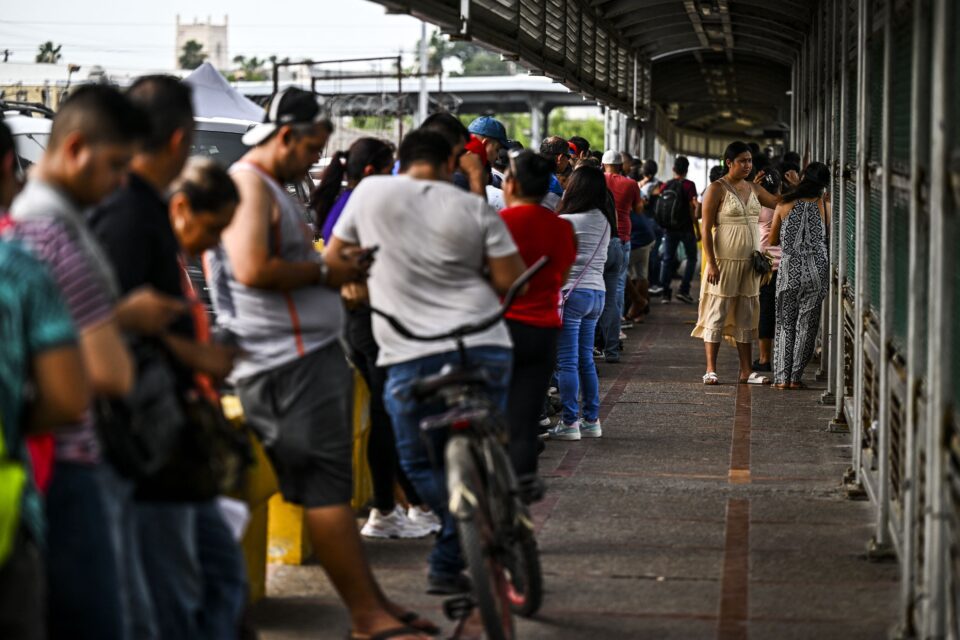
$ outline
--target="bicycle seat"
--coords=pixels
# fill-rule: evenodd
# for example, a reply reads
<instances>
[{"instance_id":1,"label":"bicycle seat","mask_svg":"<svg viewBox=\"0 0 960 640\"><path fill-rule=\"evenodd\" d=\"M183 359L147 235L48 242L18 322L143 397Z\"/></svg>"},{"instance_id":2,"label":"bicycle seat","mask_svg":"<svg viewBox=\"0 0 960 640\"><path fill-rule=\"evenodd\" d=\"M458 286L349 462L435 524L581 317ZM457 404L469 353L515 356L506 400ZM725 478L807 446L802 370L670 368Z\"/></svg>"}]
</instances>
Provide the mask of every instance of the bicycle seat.
<instances>
[{"instance_id":1,"label":"bicycle seat","mask_svg":"<svg viewBox=\"0 0 960 640\"><path fill-rule=\"evenodd\" d=\"M487 374L481 369L454 369L450 370L444 369L440 373L424 377L416 382L412 389L413 395L418 399L428 398L436 394L440 389L451 386L463 386L482 385L488 382Z\"/></svg>"}]
</instances>

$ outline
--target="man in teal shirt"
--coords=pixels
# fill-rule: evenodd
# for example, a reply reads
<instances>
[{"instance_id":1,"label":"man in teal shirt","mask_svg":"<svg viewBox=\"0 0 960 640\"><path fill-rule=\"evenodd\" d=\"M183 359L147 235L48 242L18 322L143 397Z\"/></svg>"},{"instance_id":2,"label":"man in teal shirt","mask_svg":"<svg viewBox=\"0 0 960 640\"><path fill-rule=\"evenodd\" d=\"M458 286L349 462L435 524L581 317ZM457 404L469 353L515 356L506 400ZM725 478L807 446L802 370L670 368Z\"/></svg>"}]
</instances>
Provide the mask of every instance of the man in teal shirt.
<instances>
[{"instance_id":1,"label":"man in teal shirt","mask_svg":"<svg viewBox=\"0 0 960 640\"><path fill-rule=\"evenodd\" d=\"M0 595L0 638L44 639L44 570L41 562L44 528L41 500L34 483L25 437L28 431L34 432L79 420L87 406L89 398L72 320L53 281L42 264L13 242L0 241L0 381L0 481L6 487L0 505ZM13 142L8 129L0 122L0 218L4 217L17 188L14 172Z\"/></svg>"}]
</instances>

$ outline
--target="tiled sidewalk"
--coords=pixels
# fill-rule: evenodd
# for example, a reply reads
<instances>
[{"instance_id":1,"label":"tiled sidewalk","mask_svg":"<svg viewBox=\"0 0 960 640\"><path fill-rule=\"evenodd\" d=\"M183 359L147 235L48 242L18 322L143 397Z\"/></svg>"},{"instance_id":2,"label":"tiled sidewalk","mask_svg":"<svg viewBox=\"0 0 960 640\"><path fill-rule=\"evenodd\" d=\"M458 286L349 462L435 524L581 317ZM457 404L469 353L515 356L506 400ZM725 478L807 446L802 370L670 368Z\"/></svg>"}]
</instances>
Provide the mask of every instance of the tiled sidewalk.
<instances>
[{"instance_id":1,"label":"tiled sidewalk","mask_svg":"<svg viewBox=\"0 0 960 640\"><path fill-rule=\"evenodd\" d=\"M520 639L703 638L769 640L884 638L896 619L897 571L895 564L875 564L864 559L875 513L869 502L850 502L840 488L840 477L849 463L849 437L823 431L831 412L815 403L822 390L786 391L736 385L736 354L725 344L720 353L720 387L703 387L703 343L688 337L697 310L677 303L655 307L647 322L630 331L622 364L601 364L603 439L550 443L540 462L549 484L549 495L536 509L547 596L539 618L518 624ZM256 608L255 617L264 640L344 637L349 624L320 567L271 567L268 599ZM441 600L423 594L427 541L373 541L366 546L386 592L419 611L441 621Z\"/></svg>"}]
</instances>

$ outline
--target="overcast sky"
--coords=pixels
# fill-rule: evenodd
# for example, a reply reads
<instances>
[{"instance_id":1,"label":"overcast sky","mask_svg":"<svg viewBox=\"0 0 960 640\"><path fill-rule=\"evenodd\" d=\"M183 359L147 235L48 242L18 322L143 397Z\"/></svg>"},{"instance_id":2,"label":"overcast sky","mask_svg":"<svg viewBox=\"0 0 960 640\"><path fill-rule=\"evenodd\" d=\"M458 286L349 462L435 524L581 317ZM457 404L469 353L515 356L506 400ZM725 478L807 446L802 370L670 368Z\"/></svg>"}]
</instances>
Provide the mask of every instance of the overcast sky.
<instances>
[{"instance_id":1,"label":"overcast sky","mask_svg":"<svg viewBox=\"0 0 960 640\"><path fill-rule=\"evenodd\" d=\"M420 34L420 22L408 16L386 15L381 5L365 0L234 0L228 2L205 0L177 0L110 2L99 0L45 0L33 2L4 1L0 19L0 49L13 50L11 61L32 62L40 43L49 40L62 45L63 63L149 69L172 68L175 60L175 22L178 12L182 22L205 21L208 15L219 25L226 13L229 17L228 43L230 59L237 55L265 57L275 53L280 57L324 59L358 57L396 54L401 49L411 53Z\"/></svg>"}]
</instances>

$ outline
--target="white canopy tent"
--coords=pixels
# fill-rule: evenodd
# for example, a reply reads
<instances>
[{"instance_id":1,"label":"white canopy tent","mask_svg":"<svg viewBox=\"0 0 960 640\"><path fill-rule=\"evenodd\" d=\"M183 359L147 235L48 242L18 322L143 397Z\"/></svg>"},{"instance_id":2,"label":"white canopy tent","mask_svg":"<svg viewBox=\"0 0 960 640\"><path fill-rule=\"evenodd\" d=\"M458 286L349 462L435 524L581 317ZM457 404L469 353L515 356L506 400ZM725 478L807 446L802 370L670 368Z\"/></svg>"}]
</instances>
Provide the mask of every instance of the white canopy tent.
<instances>
[{"instance_id":1,"label":"white canopy tent","mask_svg":"<svg viewBox=\"0 0 960 640\"><path fill-rule=\"evenodd\" d=\"M205 118L226 118L262 122L264 115L264 109L234 89L224 77L209 62L205 62L183 80L193 88L193 107L195 116Z\"/></svg>"}]
</instances>

